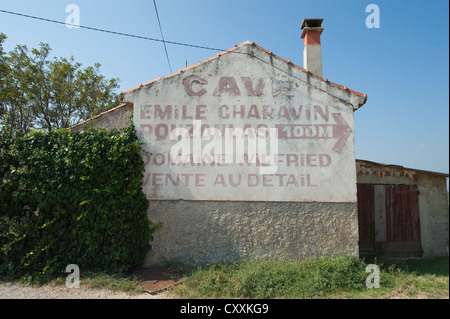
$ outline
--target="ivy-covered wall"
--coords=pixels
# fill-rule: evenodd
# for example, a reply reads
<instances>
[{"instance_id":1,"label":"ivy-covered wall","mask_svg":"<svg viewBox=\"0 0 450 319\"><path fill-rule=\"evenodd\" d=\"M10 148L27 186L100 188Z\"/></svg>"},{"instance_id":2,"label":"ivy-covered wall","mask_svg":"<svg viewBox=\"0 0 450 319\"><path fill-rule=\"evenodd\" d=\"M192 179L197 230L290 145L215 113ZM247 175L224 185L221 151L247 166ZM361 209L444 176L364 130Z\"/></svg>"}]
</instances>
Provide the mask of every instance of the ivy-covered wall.
<instances>
[{"instance_id":1,"label":"ivy-covered wall","mask_svg":"<svg viewBox=\"0 0 450 319\"><path fill-rule=\"evenodd\" d=\"M140 145L132 125L120 131L92 130L85 132L74 132L63 130L52 132L33 132L26 136L16 137L0 136L0 276L43 276L64 273L66 265L77 264L82 272L97 271L116 273L129 270L143 263L156 226L147 217L148 203L141 189L143 166Z\"/></svg>"}]
</instances>

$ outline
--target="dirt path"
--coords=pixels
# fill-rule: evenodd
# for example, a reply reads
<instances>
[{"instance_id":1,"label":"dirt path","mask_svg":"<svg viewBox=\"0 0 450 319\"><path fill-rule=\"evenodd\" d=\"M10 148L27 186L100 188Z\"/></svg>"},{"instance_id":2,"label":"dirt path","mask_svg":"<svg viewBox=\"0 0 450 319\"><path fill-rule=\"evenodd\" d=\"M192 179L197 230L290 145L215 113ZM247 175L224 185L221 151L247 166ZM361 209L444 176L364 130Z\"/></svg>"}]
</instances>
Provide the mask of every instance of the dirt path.
<instances>
[{"instance_id":1,"label":"dirt path","mask_svg":"<svg viewBox=\"0 0 450 319\"><path fill-rule=\"evenodd\" d=\"M96 289L84 288L81 283L80 288L68 288L62 285L53 286L47 285L40 287L35 287L25 286L18 283L0 283L0 299L170 299L174 297L168 292L163 292L152 294L146 292L138 294L129 294L124 292L120 292L102 289Z\"/></svg>"}]
</instances>

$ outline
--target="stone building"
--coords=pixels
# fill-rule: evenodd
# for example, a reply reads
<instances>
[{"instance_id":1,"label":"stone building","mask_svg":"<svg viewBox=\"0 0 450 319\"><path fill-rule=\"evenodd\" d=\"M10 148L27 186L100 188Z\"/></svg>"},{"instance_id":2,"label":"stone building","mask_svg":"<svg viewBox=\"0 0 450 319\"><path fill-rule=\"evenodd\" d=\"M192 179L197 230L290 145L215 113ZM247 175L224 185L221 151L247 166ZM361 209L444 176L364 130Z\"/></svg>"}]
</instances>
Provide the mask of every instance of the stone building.
<instances>
[{"instance_id":1,"label":"stone building","mask_svg":"<svg viewBox=\"0 0 450 319\"><path fill-rule=\"evenodd\" d=\"M304 44L304 69L251 42L245 42L215 56L173 74L153 80L121 93L123 104L92 119L76 125L73 129L82 130L95 127L110 128L124 127L131 115L139 137L144 146L143 158L145 163L143 190L149 201L149 218L164 225L157 231L145 266L169 260L197 264L256 257L269 257L297 259L326 255L333 256L344 254L357 256L361 253L387 253L399 255L430 256L448 254L448 206L445 193L446 174L427 172L356 160L355 155L353 113L366 103L367 95L329 81L322 76L321 48L322 19L305 19L302 25Z\"/></svg>"}]
</instances>

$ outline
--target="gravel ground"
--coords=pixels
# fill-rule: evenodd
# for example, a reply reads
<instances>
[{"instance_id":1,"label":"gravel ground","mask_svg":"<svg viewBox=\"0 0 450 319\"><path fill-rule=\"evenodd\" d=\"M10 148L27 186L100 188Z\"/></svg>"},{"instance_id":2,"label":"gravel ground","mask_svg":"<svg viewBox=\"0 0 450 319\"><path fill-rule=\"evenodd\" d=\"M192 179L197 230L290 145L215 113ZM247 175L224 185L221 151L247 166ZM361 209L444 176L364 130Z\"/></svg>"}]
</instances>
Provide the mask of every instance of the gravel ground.
<instances>
[{"instance_id":1,"label":"gravel ground","mask_svg":"<svg viewBox=\"0 0 450 319\"><path fill-rule=\"evenodd\" d=\"M137 294L129 294L124 292L120 292L108 290L84 288L81 283L80 288L68 288L62 285L54 286L50 285L46 285L39 287L34 287L26 286L16 283L8 283L0 282L0 299L169 299L173 297L167 292L163 292L156 294L143 293Z\"/></svg>"}]
</instances>

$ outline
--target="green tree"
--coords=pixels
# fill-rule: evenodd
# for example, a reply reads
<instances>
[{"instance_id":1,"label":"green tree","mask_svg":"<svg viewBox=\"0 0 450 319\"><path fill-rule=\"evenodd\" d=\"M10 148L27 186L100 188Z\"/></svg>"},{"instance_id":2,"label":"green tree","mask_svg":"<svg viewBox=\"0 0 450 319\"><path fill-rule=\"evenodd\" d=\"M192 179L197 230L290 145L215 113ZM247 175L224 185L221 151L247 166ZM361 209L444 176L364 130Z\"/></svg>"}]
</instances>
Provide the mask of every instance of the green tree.
<instances>
[{"instance_id":1,"label":"green tree","mask_svg":"<svg viewBox=\"0 0 450 319\"><path fill-rule=\"evenodd\" d=\"M32 80L32 75L29 67L30 63L28 55L28 51L27 47L18 45L6 58L7 66L3 92L4 96L3 118L3 131L12 132L28 133L31 129L33 120L30 105L30 84Z\"/></svg>"},{"instance_id":2,"label":"green tree","mask_svg":"<svg viewBox=\"0 0 450 319\"><path fill-rule=\"evenodd\" d=\"M68 127L118 105L119 101L116 91L118 87L118 78L108 79L100 73L101 64L97 63L93 66L83 67L81 63L76 62L73 57L67 58L50 58L51 47L47 44L40 43L39 48L29 49L23 45L17 45L15 49L8 53L4 52L2 45L6 38L5 34L0 34L0 130L5 133L19 132L25 134L34 129L42 129L48 131L52 131Z\"/></svg>"},{"instance_id":3,"label":"green tree","mask_svg":"<svg viewBox=\"0 0 450 319\"><path fill-rule=\"evenodd\" d=\"M3 106L4 102L3 100L5 88L5 82L7 73L7 69L6 58L3 48L3 43L6 38L5 34L0 33L0 117L2 117L3 113Z\"/></svg>"}]
</instances>

